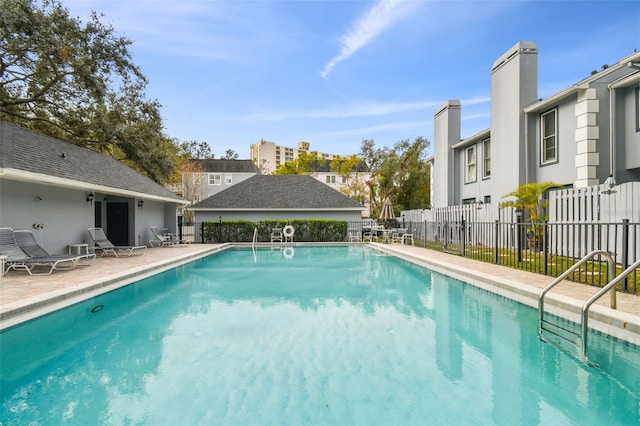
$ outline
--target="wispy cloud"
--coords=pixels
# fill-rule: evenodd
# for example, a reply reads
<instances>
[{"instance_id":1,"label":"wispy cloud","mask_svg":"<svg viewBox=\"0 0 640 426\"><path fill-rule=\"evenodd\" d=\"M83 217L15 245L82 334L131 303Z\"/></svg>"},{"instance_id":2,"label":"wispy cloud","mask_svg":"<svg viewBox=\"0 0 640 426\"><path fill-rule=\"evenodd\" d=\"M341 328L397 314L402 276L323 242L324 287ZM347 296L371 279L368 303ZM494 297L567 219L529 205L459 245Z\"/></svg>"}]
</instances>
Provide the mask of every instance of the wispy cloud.
<instances>
[{"instance_id":1,"label":"wispy cloud","mask_svg":"<svg viewBox=\"0 0 640 426\"><path fill-rule=\"evenodd\" d=\"M402 121L376 125L372 126L353 128L317 133L310 135L313 138L321 139L328 137L341 137L354 136L369 135L377 133L392 131L416 129L423 129L431 127L433 122L422 120L424 121Z\"/></svg>"},{"instance_id":2,"label":"wispy cloud","mask_svg":"<svg viewBox=\"0 0 640 426\"><path fill-rule=\"evenodd\" d=\"M423 101L395 102L362 102L335 109L315 110L303 111L299 110L293 111L276 111L270 110L266 112L260 112L243 117L241 121L276 121L307 118L316 119L338 119L358 117L363 117L380 116L412 111L427 110L433 110L445 102L442 100L427 100ZM478 97L460 101L464 105L473 105L487 103L491 102L489 97Z\"/></svg>"},{"instance_id":3,"label":"wispy cloud","mask_svg":"<svg viewBox=\"0 0 640 426\"><path fill-rule=\"evenodd\" d=\"M340 53L329 61L321 72L322 78L326 78L337 64L349 58L356 52L364 47L408 12L408 8L402 7L407 3L403 0L378 0L378 2L363 16L355 23L350 31L341 37L341 46Z\"/></svg>"}]
</instances>

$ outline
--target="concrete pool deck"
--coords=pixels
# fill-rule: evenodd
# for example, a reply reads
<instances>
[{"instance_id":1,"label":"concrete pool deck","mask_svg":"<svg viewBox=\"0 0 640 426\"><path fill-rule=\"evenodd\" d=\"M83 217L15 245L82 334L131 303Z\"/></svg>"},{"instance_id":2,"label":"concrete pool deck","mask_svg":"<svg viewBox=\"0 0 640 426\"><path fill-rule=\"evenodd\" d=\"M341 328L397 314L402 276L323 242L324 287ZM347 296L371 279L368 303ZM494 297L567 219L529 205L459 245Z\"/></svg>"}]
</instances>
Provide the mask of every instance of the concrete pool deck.
<instances>
[{"instance_id":1,"label":"concrete pool deck","mask_svg":"<svg viewBox=\"0 0 640 426\"><path fill-rule=\"evenodd\" d=\"M24 272L9 271L0 281L0 330L43 314L128 284L226 248L229 244L209 245L194 244L189 246L149 248L144 255L118 258L110 257L97 258L91 266L76 268L70 271L57 271L47 276L31 276ZM371 243L379 250L462 280L476 286L531 306L537 307L537 297L541 289L550 283L554 278L413 246ZM589 326L640 346L640 296L617 292L617 310L609 309L610 295L604 296L591 307ZM579 315L581 307L588 298L597 292L600 288L566 281L549 293L546 305L550 312L575 320Z\"/></svg>"}]
</instances>

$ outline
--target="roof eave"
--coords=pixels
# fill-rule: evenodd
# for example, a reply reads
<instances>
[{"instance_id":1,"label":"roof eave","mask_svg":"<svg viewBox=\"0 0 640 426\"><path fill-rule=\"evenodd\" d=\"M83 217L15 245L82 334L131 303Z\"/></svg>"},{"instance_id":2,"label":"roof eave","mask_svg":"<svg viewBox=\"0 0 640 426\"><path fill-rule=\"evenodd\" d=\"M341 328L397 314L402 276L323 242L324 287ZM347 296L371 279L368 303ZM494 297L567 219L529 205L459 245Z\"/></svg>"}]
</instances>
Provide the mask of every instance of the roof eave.
<instances>
[{"instance_id":1,"label":"roof eave","mask_svg":"<svg viewBox=\"0 0 640 426\"><path fill-rule=\"evenodd\" d=\"M185 200L159 196L140 192L127 190L106 186L86 183L70 179L60 178L42 174L7 168L0 168L0 178L31 183L46 185L71 189L95 192L99 192L110 195L114 195L130 197L156 201L169 202L186 205L189 202Z\"/></svg>"}]
</instances>

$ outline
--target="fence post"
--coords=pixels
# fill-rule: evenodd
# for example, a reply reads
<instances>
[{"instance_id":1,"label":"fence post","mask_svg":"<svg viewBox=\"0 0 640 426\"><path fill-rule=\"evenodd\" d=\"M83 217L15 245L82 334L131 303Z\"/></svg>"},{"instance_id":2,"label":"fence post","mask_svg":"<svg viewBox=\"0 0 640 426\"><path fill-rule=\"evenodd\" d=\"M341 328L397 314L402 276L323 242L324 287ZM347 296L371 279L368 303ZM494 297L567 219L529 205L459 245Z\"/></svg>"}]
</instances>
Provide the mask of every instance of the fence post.
<instances>
[{"instance_id":1,"label":"fence post","mask_svg":"<svg viewBox=\"0 0 640 426\"><path fill-rule=\"evenodd\" d=\"M548 222L549 221L545 220L543 226L544 226L543 233L543 238L542 242L543 246L543 275L547 275L548 265L548 243L547 245L548 237Z\"/></svg>"},{"instance_id":2,"label":"fence post","mask_svg":"<svg viewBox=\"0 0 640 426\"><path fill-rule=\"evenodd\" d=\"M182 241L183 239L183 216L178 216L178 241Z\"/></svg>"},{"instance_id":3,"label":"fence post","mask_svg":"<svg viewBox=\"0 0 640 426\"><path fill-rule=\"evenodd\" d=\"M499 250L498 246L499 244L499 220L495 220L495 229L494 236L495 234L494 249L494 263L498 265L499 257Z\"/></svg>"},{"instance_id":4,"label":"fence post","mask_svg":"<svg viewBox=\"0 0 640 426\"><path fill-rule=\"evenodd\" d=\"M427 248L427 222L425 219L423 222L423 235L424 241L423 239L424 248Z\"/></svg>"},{"instance_id":5,"label":"fence post","mask_svg":"<svg viewBox=\"0 0 640 426\"><path fill-rule=\"evenodd\" d=\"M517 229L516 231L517 237L517 258L519 263L523 262L522 261L522 239L523 241L522 234L522 216L521 214L516 216L517 221L516 225Z\"/></svg>"},{"instance_id":6,"label":"fence post","mask_svg":"<svg viewBox=\"0 0 640 426\"><path fill-rule=\"evenodd\" d=\"M461 243L462 247L461 250L461 254L464 258L465 256L466 236L466 223L464 219L464 216L462 216L461 225L462 236L461 237Z\"/></svg>"},{"instance_id":7,"label":"fence post","mask_svg":"<svg viewBox=\"0 0 640 426\"><path fill-rule=\"evenodd\" d=\"M629 219L623 219L622 234L622 241L621 254L622 258L621 261L621 265L622 271L626 270L628 266L628 256L629 234ZM628 280L626 276L623 280L622 285L623 290L626 291L628 287Z\"/></svg>"}]
</instances>

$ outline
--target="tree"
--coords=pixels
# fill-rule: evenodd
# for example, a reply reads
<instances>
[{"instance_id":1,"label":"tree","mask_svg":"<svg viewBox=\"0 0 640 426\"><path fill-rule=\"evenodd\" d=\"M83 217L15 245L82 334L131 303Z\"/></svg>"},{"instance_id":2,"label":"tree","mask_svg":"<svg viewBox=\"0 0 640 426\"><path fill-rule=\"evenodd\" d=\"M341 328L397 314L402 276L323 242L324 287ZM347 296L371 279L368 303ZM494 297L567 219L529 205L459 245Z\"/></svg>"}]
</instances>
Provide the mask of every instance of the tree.
<instances>
[{"instance_id":1,"label":"tree","mask_svg":"<svg viewBox=\"0 0 640 426\"><path fill-rule=\"evenodd\" d=\"M239 158L239 156L235 151L231 149L227 149L226 151L225 149L225 155L224 159L233 160L235 160Z\"/></svg>"},{"instance_id":2,"label":"tree","mask_svg":"<svg viewBox=\"0 0 640 426\"><path fill-rule=\"evenodd\" d=\"M516 190L504 195L502 199L512 197L513 199L505 201L500 204L501 208L508 207L512 207L523 211L530 222L535 223L539 223L548 220L548 216L544 213L549 204L549 200L543 200L544 193L551 189L560 189L565 187L561 184L550 181L539 183L526 183L522 185Z\"/></svg>"},{"instance_id":3,"label":"tree","mask_svg":"<svg viewBox=\"0 0 640 426\"><path fill-rule=\"evenodd\" d=\"M103 24L94 11L86 24L75 18L56 0L0 0L0 119L112 156L161 183L168 181L175 166L176 146L162 132L161 106L157 101L147 99L145 92L147 79L133 62L129 49L131 41L116 34L112 26Z\"/></svg>"},{"instance_id":4,"label":"tree","mask_svg":"<svg viewBox=\"0 0 640 426\"><path fill-rule=\"evenodd\" d=\"M550 201L543 199L545 192L551 189L560 189L564 187L563 185L550 181L539 183L526 183L522 185L516 190L504 195L502 198L513 198L500 204L500 208L511 207L524 212L531 225L528 230L529 238L536 241L541 241L541 234L543 230L541 223L548 220L548 215L545 213Z\"/></svg>"},{"instance_id":5,"label":"tree","mask_svg":"<svg viewBox=\"0 0 640 426\"><path fill-rule=\"evenodd\" d=\"M324 161L318 154L316 150L309 153L305 151L301 151L296 159L282 164L276 169L275 174L290 174L303 175L312 173L316 164L320 161Z\"/></svg>"},{"instance_id":6,"label":"tree","mask_svg":"<svg viewBox=\"0 0 640 426\"><path fill-rule=\"evenodd\" d=\"M338 156L331 161L329 165L331 171L343 178L344 184L340 187L340 191L345 195L363 204L368 203L368 187L364 176L360 171L364 164L364 160L355 155L351 155L346 157Z\"/></svg>"},{"instance_id":7,"label":"tree","mask_svg":"<svg viewBox=\"0 0 640 426\"><path fill-rule=\"evenodd\" d=\"M412 142L405 140L399 142L393 147L399 157L399 169L396 177L397 181L397 191L395 204L406 210L427 208L430 204L430 169L424 157L425 152L429 145L428 141L422 137L418 137Z\"/></svg>"},{"instance_id":8,"label":"tree","mask_svg":"<svg viewBox=\"0 0 640 426\"><path fill-rule=\"evenodd\" d=\"M369 183L371 205L374 213L374 217L378 215L387 198L391 200L394 207L402 209L428 208L430 197L430 177L429 168L424 158L424 154L429 145L428 141L420 136L412 142L405 140L400 141L391 148L376 148L374 140L363 140L361 147L361 154L369 166L371 173L371 179Z\"/></svg>"},{"instance_id":9,"label":"tree","mask_svg":"<svg viewBox=\"0 0 640 426\"><path fill-rule=\"evenodd\" d=\"M180 195L192 204L200 200L205 188L205 183L201 174L203 170L201 161L185 159L178 167L176 173L177 177L176 181L179 182L179 186L181 191ZM193 212L185 208L183 212L185 222L189 223L193 222Z\"/></svg>"},{"instance_id":10,"label":"tree","mask_svg":"<svg viewBox=\"0 0 640 426\"><path fill-rule=\"evenodd\" d=\"M212 159L215 157L211 150L211 148L207 142L199 142L195 141L179 142L176 141L176 145L178 146L178 154L181 158L186 160L197 159Z\"/></svg>"}]
</instances>

